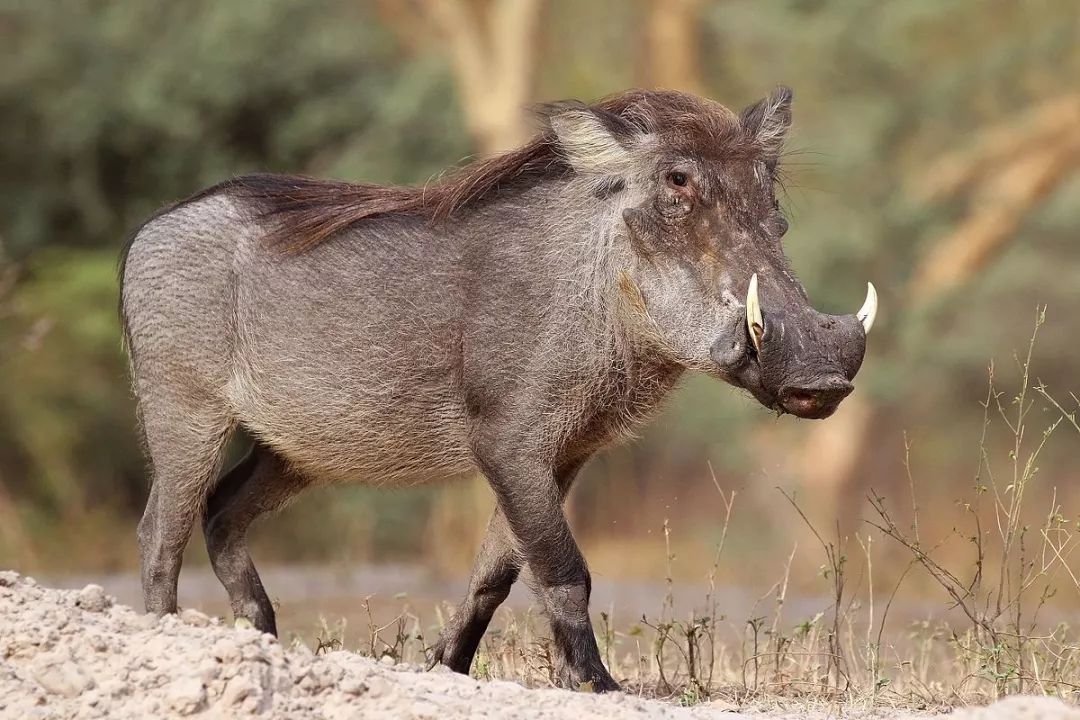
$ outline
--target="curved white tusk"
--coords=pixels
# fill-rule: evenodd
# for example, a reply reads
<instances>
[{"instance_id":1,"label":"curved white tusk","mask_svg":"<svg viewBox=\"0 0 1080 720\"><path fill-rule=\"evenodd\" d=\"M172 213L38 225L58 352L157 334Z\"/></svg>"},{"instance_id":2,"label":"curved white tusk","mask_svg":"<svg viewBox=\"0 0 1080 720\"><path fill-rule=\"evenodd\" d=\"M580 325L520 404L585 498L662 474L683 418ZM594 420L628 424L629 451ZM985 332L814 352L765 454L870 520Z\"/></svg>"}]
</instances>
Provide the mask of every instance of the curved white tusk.
<instances>
[{"instance_id":1,"label":"curved white tusk","mask_svg":"<svg viewBox=\"0 0 1080 720\"><path fill-rule=\"evenodd\" d=\"M758 285L757 276L755 272L751 277L748 289L746 304L746 313L747 325L751 339L756 350L760 353L760 338L764 331L764 325L758 295Z\"/></svg>"},{"instance_id":2,"label":"curved white tusk","mask_svg":"<svg viewBox=\"0 0 1080 720\"><path fill-rule=\"evenodd\" d=\"M873 284L868 281L867 295L862 308L858 311L857 316L864 328L864 332L868 335L873 325L876 317L878 305L878 299L876 290Z\"/></svg>"}]
</instances>

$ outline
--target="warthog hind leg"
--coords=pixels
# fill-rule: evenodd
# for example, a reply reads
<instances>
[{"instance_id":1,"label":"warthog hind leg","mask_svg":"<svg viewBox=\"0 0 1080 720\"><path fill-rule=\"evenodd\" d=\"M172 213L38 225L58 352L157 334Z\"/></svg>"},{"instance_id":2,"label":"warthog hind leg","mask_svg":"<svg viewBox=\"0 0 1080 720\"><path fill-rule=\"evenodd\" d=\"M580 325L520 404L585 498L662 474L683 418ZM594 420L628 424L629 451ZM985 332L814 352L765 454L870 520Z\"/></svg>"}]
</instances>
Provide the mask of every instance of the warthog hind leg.
<instances>
[{"instance_id":1,"label":"warthog hind leg","mask_svg":"<svg viewBox=\"0 0 1080 720\"><path fill-rule=\"evenodd\" d=\"M177 584L184 551L210 485L218 470L224 446L232 427L231 421L225 413L209 406L194 410L163 395L141 403L144 431L152 462L153 478L148 501L138 529L145 611L161 615L177 612Z\"/></svg>"},{"instance_id":2,"label":"warthog hind leg","mask_svg":"<svg viewBox=\"0 0 1080 720\"><path fill-rule=\"evenodd\" d=\"M306 483L297 475L289 470L281 459L265 446L256 443L245 458L224 475L208 499L203 524L203 529L209 556L215 573L227 591L235 619L247 619L260 631L277 635L274 609L248 552L247 532L251 524L260 517L283 507L304 488Z\"/></svg>"},{"instance_id":3,"label":"warthog hind leg","mask_svg":"<svg viewBox=\"0 0 1080 720\"><path fill-rule=\"evenodd\" d=\"M515 549L513 537L500 510L496 509L490 519L487 532L474 565L467 596L428 653L428 670L439 663L459 673L468 674L478 647L495 611L508 595L520 572L522 559Z\"/></svg>"},{"instance_id":4,"label":"warthog hind leg","mask_svg":"<svg viewBox=\"0 0 1080 720\"><path fill-rule=\"evenodd\" d=\"M482 638L496 610L509 594L522 569L524 560L503 514L497 507L490 518L486 534L474 564L467 595L428 653L428 670L439 663L459 673L468 674ZM581 464L574 463L560 470L557 478L560 497L565 498Z\"/></svg>"}]
</instances>

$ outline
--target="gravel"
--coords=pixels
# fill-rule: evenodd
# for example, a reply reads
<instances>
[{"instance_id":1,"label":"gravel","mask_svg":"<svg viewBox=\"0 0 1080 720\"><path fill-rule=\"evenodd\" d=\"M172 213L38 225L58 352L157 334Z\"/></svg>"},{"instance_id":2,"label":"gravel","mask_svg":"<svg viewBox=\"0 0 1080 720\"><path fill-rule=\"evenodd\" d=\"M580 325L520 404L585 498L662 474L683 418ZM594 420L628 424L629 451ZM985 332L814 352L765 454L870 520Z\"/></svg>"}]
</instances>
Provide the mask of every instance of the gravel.
<instances>
[{"instance_id":1,"label":"gravel","mask_svg":"<svg viewBox=\"0 0 1080 720\"><path fill-rule=\"evenodd\" d=\"M253 716L307 719L384 718L456 720L460 718L588 719L629 718L740 720L753 716L730 712L729 706L707 704L689 708L617 693L600 696L552 689L530 689L505 681L482 682L446 671L423 672L420 667L376 661L343 650L316 656L305 647L285 648L274 638L251 629L236 629L189 608L178 616L152 617L118 604L96 584L74 591L50 589L8 570L0 573L0 718L97 718L132 719L181 717L222 718ZM1080 720L1080 712L1052 698L1010 698L988 708L972 708L953 714L957 720L1003 720L1007 718L1047 718L1053 720Z\"/></svg>"}]
</instances>

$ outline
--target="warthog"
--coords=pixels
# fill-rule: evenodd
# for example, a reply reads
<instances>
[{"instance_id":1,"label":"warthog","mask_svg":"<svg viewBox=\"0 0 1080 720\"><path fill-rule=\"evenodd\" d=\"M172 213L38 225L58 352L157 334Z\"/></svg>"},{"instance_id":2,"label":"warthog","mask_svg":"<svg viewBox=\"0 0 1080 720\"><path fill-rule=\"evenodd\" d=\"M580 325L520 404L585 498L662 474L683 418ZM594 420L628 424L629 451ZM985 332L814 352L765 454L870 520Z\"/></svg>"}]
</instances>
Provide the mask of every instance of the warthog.
<instances>
[{"instance_id":1,"label":"warthog","mask_svg":"<svg viewBox=\"0 0 1080 720\"><path fill-rule=\"evenodd\" d=\"M181 556L196 520L201 519L214 572L228 591L233 611L264 631L276 633L274 611L249 555L245 535L254 519L280 508L307 486L343 482L398 486L482 472L498 499L463 603L430 652L430 660L466 674L491 616L526 567L551 623L561 682L572 687L588 682L598 691L618 688L601 661L588 612L591 577L564 515L563 501L583 463L647 418L689 368L746 390L775 412L822 419L851 391L877 305L872 286L860 313L833 317L815 311L786 263L780 241L788 227L775 197L776 172L791 115L791 91L780 88L739 115L710 100L674 92L631 91L588 105L568 101L544 107L537 137L520 149L476 162L425 188L391 187L272 175L239 176L157 213L133 234L122 262L121 310L153 483L138 531L146 609L156 613L175 613ZM238 426L256 439L246 458L218 479L223 447Z\"/></svg>"}]
</instances>

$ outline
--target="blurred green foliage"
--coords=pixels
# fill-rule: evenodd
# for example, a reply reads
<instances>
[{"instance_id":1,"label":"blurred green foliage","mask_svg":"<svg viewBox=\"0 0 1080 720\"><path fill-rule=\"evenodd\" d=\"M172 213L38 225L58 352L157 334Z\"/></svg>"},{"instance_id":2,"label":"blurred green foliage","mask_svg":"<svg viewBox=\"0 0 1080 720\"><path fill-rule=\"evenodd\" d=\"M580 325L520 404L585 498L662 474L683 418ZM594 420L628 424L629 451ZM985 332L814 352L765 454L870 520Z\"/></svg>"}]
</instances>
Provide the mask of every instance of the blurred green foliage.
<instances>
[{"instance_id":1,"label":"blurred green foliage","mask_svg":"<svg viewBox=\"0 0 1080 720\"><path fill-rule=\"evenodd\" d=\"M380 3L351 0L139 0L7 0L0 5L0 434L0 485L27 517L71 521L96 508L109 508L125 531L133 527L146 488L115 312L115 259L125 233L155 208L232 175L253 170L286 171L383 182L422 182L472 152L445 49L435 36L419 34L407 47L379 11ZM734 107L752 102L779 81L796 88L795 133L785 167L790 257L820 308L848 312L861 300L866 279L873 279L882 294L882 314L859 385L898 428L914 426L923 434L976 427L987 359L1023 345L1036 302L1051 306L1038 361L1048 382L1075 389L1080 318L1070 312L1080 300L1080 186L1069 182L1024 223L1006 251L971 283L928 306L906 313L908 280L927 249L964 215L966 198L931 205L912 196L911 186L940 155L959 149L976 134L1074 86L1080 74L1080 6L1071 0L847 2L725 0L704 3L700 12L700 75L707 93ZM614 452L591 468L592 484L578 493L579 516L592 525L619 483L634 483L636 502L670 495L707 475L706 460L735 484L745 483L763 464L752 435L779 424L752 403L718 384L696 378L640 445ZM598 96L642 82L644 2L552 0L546 5L534 83L536 100ZM327 518L316 533L295 532L294 543L321 553L334 542L367 540L398 553L416 552L416 543L389 539L403 525L422 526L431 511L431 494L377 495L359 489L337 496L348 501L312 500L309 511ZM954 443L936 444L943 467L969 456ZM890 437L888 455L895 460L900 442ZM365 529L352 529L350 517L364 517ZM305 556L292 546L282 556Z\"/></svg>"},{"instance_id":2,"label":"blurred green foliage","mask_svg":"<svg viewBox=\"0 0 1080 720\"><path fill-rule=\"evenodd\" d=\"M401 182L434 173L464 154L466 146L453 106L452 89L436 56L403 63L392 39L378 28L363 3L279 0L260 2L99 2L61 1L19 4L6 18L5 69L0 90L5 129L0 148L4 171L0 179L0 200L9 252L17 259L47 244L115 247L121 235L157 207L239 172L301 170Z\"/></svg>"}]
</instances>

